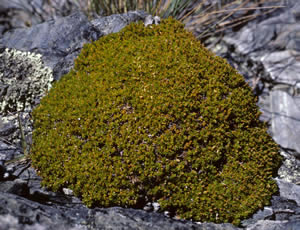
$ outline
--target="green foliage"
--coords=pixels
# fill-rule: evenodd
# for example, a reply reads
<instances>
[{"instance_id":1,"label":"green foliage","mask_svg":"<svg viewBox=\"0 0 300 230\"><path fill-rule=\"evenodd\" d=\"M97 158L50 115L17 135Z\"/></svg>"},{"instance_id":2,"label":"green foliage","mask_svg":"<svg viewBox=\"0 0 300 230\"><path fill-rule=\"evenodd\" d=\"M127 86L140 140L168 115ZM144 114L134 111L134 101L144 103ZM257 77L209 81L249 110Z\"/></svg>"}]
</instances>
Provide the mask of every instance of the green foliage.
<instances>
[{"instance_id":1,"label":"green foliage","mask_svg":"<svg viewBox=\"0 0 300 230\"><path fill-rule=\"evenodd\" d=\"M266 124L258 120L260 113L250 88L241 76L223 59L214 55L203 47L192 34L184 30L184 25L171 18L165 20L159 25L144 27L143 23L131 24L118 33L108 35L90 44L86 44L76 61L74 69L60 80L42 100L40 105L33 112L34 123L33 144L31 156L32 164L43 179L43 184L55 191L67 186L89 206L107 206L140 207L150 201L158 201L163 209L183 218L202 221L237 223L268 203L271 197L278 189L272 178L280 165L281 158L276 144L268 134Z\"/></svg>"}]
</instances>

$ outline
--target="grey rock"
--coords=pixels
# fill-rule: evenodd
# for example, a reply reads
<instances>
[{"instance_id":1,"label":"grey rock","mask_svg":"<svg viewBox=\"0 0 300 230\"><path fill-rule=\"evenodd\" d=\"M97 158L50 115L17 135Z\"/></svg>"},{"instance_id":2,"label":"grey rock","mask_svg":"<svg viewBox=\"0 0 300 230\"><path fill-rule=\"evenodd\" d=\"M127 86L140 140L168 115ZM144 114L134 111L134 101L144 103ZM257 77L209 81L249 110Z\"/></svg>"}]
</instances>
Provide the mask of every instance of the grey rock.
<instances>
[{"instance_id":1,"label":"grey rock","mask_svg":"<svg viewBox=\"0 0 300 230\"><path fill-rule=\"evenodd\" d=\"M296 230L300 229L300 220L290 221L276 221L266 220L262 220L260 221L259 221L255 224L249 227L247 227L247 230L283 230L287 229L292 230Z\"/></svg>"},{"instance_id":2,"label":"grey rock","mask_svg":"<svg viewBox=\"0 0 300 230\"><path fill-rule=\"evenodd\" d=\"M272 207L264 207L264 209L262 210L260 210L256 213L250 218L246 220L242 221L242 226L245 227L249 226L256 223L261 220L272 220L274 217L274 212Z\"/></svg>"},{"instance_id":3,"label":"grey rock","mask_svg":"<svg viewBox=\"0 0 300 230\"><path fill-rule=\"evenodd\" d=\"M44 66L41 60L41 55L37 55L33 53L28 53L6 48L0 55L0 85L6 85L6 90L0 98L0 137L0 158L3 160L11 160L22 152L20 137L20 127L18 117L20 117L22 128L26 136L26 142L30 142L30 140L32 129L32 123L30 117L30 113L34 107L38 104L41 97L45 95L46 91L50 89L53 79L52 70Z\"/></svg>"},{"instance_id":4,"label":"grey rock","mask_svg":"<svg viewBox=\"0 0 300 230\"><path fill-rule=\"evenodd\" d=\"M16 195L8 194L0 192L0 216L2 220L11 219L16 226L30 227L29 229L33 229L32 226L39 225L46 229L53 229L54 226L60 230L62 225L67 229L110 229L119 230L128 229L128 230L143 229L147 230L154 229L160 230L191 229L200 230L204 229L219 230L223 229L232 230L239 229L229 224L198 223L199 224L188 221L182 221L170 219L159 213L149 213L141 210L118 208L120 207L88 209L82 205L74 204L70 203L66 205L58 204L47 205L25 199ZM15 217L19 219L18 226L14 221Z\"/></svg>"},{"instance_id":5,"label":"grey rock","mask_svg":"<svg viewBox=\"0 0 300 230\"><path fill-rule=\"evenodd\" d=\"M6 171L4 164L4 163L3 159L2 162L0 159L0 181L2 181L4 177L4 175Z\"/></svg>"},{"instance_id":6,"label":"grey rock","mask_svg":"<svg viewBox=\"0 0 300 230\"><path fill-rule=\"evenodd\" d=\"M67 17L63 17L40 24L24 29L17 29L6 33L0 41L6 48L12 48L23 51L36 53L42 55L42 59L45 65L51 68L53 72L55 81L64 74L68 72L73 65L75 58L84 44L97 39L102 36L101 32L91 25L86 17L83 13L77 12Z\"/></svg>"},{"instance_id":7,"label":"grey rock","mask_svg":"<svg viewBox=\"0 0 300 230\"><path fill-rule=\"evenodd\" d=\"M300 162L299 158L294 157L299 155L299 153L298 152L292 151L281 151L281 155L285 156L284 157L284 159L283 163L278 172L278 178L283 180L287 182L293 183L299 185L300 183Z\"/></svg>"},{"instance_id":8,"label":"grey rock","mask_svg":"<svg viewBox=\"0 0 300 230\"><path fill-rule=\"evenodd\" d=\"M158 212L160 209L160 204L156 202L152 203L153 208L155 212Z\"/></svg>"},{"instance_id":9,"label":"grey rock","mask_svg":"<svg viewBox=\"0 0 300 230\"><path fill-rule=\"evenodd\" d=\"M66 195L73 195L73 191L72 190L67 188L63 188L63 193Z\"/></svg>"},{"instance_id":10,"label":"grey rock","mask_svg":"<svg viewBox=\"0 0 300 230\"><path fill-rule=\"evenodd\" d=\"M255 61L261 62L268 75L262 76L260 80L262 83L268 86L270 90L263 100L268 102L259 104L263 111L270 111L269 115L272 125L271 132L276 142L284 148L296 150L300 154L300 144L299 140L300 128L300 113L299 109L300 105L299 95L300 91L300 77L299 73L300 67L300 61L299 56L300 44L299 40L300 36L299 15L300 9L298 0L289 0L287 1L278 1L273 3L273 5L282 6L286 6L275 11L266 18L259 18L241 29L239 32L225 36L224 41L234 47L235 52L248 57Z\"/></svg>"},{"instance_id":11,"label":"grey rock","mask_svg":"<svg viewBox=\"0 0 300 230\"><path fill-rule=\"evenodd\" d=\"M23 229L27 228L29 229L33 229L38 226L44 229L76 229L76 224L73 223L72 218L75 219L77 214L73 212L71 216L65 215L64 209L60 210L56 208L49 206L43 205L33 201L27 200L18 196L12 194L4 193L0 192L0 208L1 218L12 230L14 226L18 229ZM86 229L84 225L77 229ZM19 219L18 220L18 224L15 223L15 218ZM81 216L77 215L78 220L80 221ZM12 220L11 226L10 223L6 220ZM81 215L84 215L83 211Z\"/></svg>"},{"instance_id":12,"label":"grey rock","mask_svg":"<svg viewBox=\"0 0 300 230\"><path fill-rule=\"evenodd\" d=\"M3 137L10 135L16 131L17 129L16 125L15 127L14 124L10 122L11 123L5 123L3 122L1 116L0 119L0 136Z\"/></svg>"},{"instance_id":13,"label":"grey rock","mask_svg":"<svg viewBox=\"0 0 300 230\"><path fill-rule=\"evenodd\" d=\"M4 142L1 139L0 142L0 160L3 161L11 160L20 155L22 155L21 154L20 150L10 143Z\"/></svg>"},{"instance_id":14,"label":"grey rock","mask_svg":"<svg viewBox=\"0 0 300 230\"><path fill-rule=\"evenodd\" d=\"M116 14L105 17L100 17L91 21L92 25L93 25L98 29L100 30L103 35L105 35L118 32L127 25L132 22L144 21L145 19L149 14L148 14L143 11L133 11L123 14Z\"/></svg>"},{"instance_id":15,"label":"grey rock","mask_svg":"<svg viewBox=\"0 0 300 230\"><path fill-rule=\"evenodd\" d=\"M262 224L264 220L268 222L269 221L300 221L300 207L297 203L297 199L298 193L297 189L293 188L294 184L290 183L286 183L281 181L277 181L278 184L283 183L279 185L280 192L279 190L280 195L273 195L270 206L264 207L264 209L258 211L250 218L242 221L242 226L247 228L251 226L255 226L258 223ZM291 187L289 192L289 186Z\"/></svg>"},{"instance_id":16,"label":"grey rock","mask_svg":"<svg viewBox=\"0 0 300 230\"><path fill-rule=\"evenodd\" d=\"M51 2L44 0L0 0L0 30L3 29L2 33L0 32L0 36L3 33L12 29L21 28L27 28L30 26L42 23L48 20L57 18L58 17L66 16L80 9L78 2L66 0L52 0Z\"/></svg>"},{"instance_id":17,"label":"grey rock","mask_svg":"<svg viewBox=\"0 0 300 230\"><path fill-rule=\"evenodd\" d=\"M144 206L143 210L148 211L153 211L153 206L151 202L149 202Z\"/></svg>"},{"instance_id":18,"label":"grey rock","mask_svg":"<svg viewBox=\"0 0 300 230\"><path fill-rule=\"evenodd\" d=\"M282 87L280 88L276 85L270 93L270 97L272 116L272 132L274 135L274 140L278 143L284 148L294 149L296 152L300 153L300 145L299 141L300 131L300 114L300 93L294 92L290 92L293 88L288 85L278 85ZM298 69L300 71L300 64ZM296 76L294 75L288 75L291 76ZM300 75L299 78L300 81Z\"/></svg>"},{"instance_id":19,"label":"grey rock","mask_svg":"<svg viewBox=\"0 0 300 230\"><path fill-rule=\"evenodd\" d=\"M287 220L299 220L300 218L300 208L296 202L296 201L280 196L274 196L272 199L272 206L273 214L272 218L269 219L274 220L278 220L282 221Z\"/></svg>"},{"instance_id":20,"label":"grey rock","mask_svg":"<svg viewBox=\"0 0 300 230\"><path fill-rule=\"evenodd\" d=\"M29 195L29 189L27 185L26 181L24 181L20 179L17 179L13 181L8 181L0 182L0 192L12 193L13 194L25 197Z\"/></svg>"},{"instance_id":21,"label":"grey rock","mask_svg":"<svg viewBox=\"0 0 300 230\"><path fill-rule=\"evenodd\" d=\"M280 193L280 196L287 199L292 200L293 200L298 204L296 205L300 206L300 186L295 184L283 181L284 180L277 179L276 181L278 185Z\"/></svg>"},{"instance_id":22,"label":"grey rock","mask_svg":"<svg viewBox=\"0 0 300 230\"><path fill-rule=\"evenodd\" d=\"M41 55L37 55L33 53L22 52L14 49L5 49L0 55L0 84L5 85L6 87L6 91L0 99L0 112L2 116L6 116L10 113L17 112L27 112L32 110L32 108L38 104L41 97L45 95L46 91L50 89L53 81L53 77L52 70L44 66L41 59ZM6 126L6 133L3 133L3 128L1 134L4 135L8 132L7 130L16 127Z\"/></svg>"},{"instance_id":23,"label":"grey rock","mask_svg":"<svg viewBox=\"0 0 300 230\"><path fill-rule=\"evenodd\" d=\"M98 39L102 36L111 33L118 32L127 25L132 22L136 22L139 20L144 20L148 14L142 11L134 11L119 15L113 15L105 17L100 17L89 22L88 18L82 12L77 12L67 17L62 17L39 24L26 29L17 29L11 32L7 32L4 37L0 40L0 44L8 48L12 48L20 50L38 53L43 55L43 60L46 66L50 67L53 71L54 79L58 80L62 75L67 73L73 67L74 61L84 44Z\"/></svg>"},{"instance_id":24,"label":"grey rock","mask_svg":"<svg viewBox=\"0 0 300 230\"><path fill-rule=\"evenodd\" d=\"M155 25L159 24L161 20L159 16L154 16L154 17L151 15L149 15L145 18L144 23L144 24L146 27L150 25L155 24Z\"/></svg>"},{"instance_id":25,"label":"grey rock","mask_svg":"<svg viewBox=\"0 0 300 230\"><path fill-rule=\"evenodd\" d=\"M172 220L172 219L164 217L162 214L154 213L150 213L139 210L130 209L114 208L110 208L97 212L95 216L95 224L98 229L103 229L107 230L110 229L119 230L124 229L129 230L133 229L158 230L172 230L178 229L187 230L191 229L200 230L217 230L222 229L227 230L240 229L228 224L199 223L198 224L187 221Z\"/></svg>"},{"instance_id":26,"label":"grey rock","mask_svg":"<svg viewBox=\"0 0 300 230\"><path fill-rule=\"evenodd\" d=\"M69 195L60 192L56 193L48 191L40 185L41 180L33 169L27 165L14 162L9 165L11 173L14 177L22 178L22 180L18 179L13 181L7 181L0 183L0 212L10 217L18 217L22 219L27 219L28 224L21 222L22 226L32 227L34 224L38 224L47 229L50 225L59 223L71 228L72 226L86 227L89 229L127 229L131 230L140 229L219 229L225 229L232 230L237 228L230 224L196 223L189 221L178 220L166 217L163 213L147 212L142 210L121 208L122 207L102 208L89 209L81 203L79 199ZM25 180L29 190L25 195L20 196L20 191L16 197L14 190L11 189L14 185L17 180L22 184ZM39 217L36 221L36 216L43 216L48 217L45 219ZM4 211L1 208L4 202L6 205ZM26 214L18 212L14 210L23 210Z\"/></svg>"}]
</instances>

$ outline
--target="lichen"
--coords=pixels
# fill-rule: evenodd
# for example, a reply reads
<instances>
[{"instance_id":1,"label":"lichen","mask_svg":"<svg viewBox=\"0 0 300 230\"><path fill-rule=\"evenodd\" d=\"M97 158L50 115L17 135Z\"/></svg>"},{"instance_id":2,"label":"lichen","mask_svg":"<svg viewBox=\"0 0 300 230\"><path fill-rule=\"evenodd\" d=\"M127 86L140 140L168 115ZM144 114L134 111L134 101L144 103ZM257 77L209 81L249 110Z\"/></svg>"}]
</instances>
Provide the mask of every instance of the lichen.
<instances>
[{"instance_id":1,"label":"lichen","mask_svg":"<svg viewBox=\"0 0 300 230\"><path fill-rule=\"evenodd\" d=\"M53 80L52 70L49 68L43 65L41 55L28 52L18 51L20 50L6 48L3 53L0 54L0 73L1 77L0 80L3 92L0 98L0 112L3 116L8 114L8 112L23 111L31 111L33 106L38 103L34 102L40 99L51 87Z\"/></svg>"},{"instance_id":2,"label":"lichen","mask_svg":"<svg viewBox=\"0 0 300 230\"><path fill-rule=\"evenodd\" d=\"M50 89L53 82L53 77L52 70L44 65L40 54L31 53L13 49L6 48L0 55L0 116L2 126L8 125L15 127L15 130L7 136L5 136L6 141L15 145L20 143L19 127L17 117L19 112L22 120L26 136L29 136L32 130L32 126L30 117L30 113L35 106L39 104L40 100L46 93Z\"/></svg>"}]
</instances>

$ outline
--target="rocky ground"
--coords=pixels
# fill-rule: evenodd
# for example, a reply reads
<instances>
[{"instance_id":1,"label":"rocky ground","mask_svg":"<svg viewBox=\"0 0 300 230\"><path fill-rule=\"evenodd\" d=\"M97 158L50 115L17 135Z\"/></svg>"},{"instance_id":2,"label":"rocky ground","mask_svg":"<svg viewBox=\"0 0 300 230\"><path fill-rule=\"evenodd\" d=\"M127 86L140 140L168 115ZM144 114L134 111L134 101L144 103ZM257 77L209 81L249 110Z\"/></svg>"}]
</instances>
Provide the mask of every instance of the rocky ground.
<instances>
[{"instance_id":1,"label":"rocky ground","mask_svg":"<svg viewBox=\"0 0 300 230\"><path fill-rule=\"evenodd\" d=\"M0 37L0 198L0 230L5 229L240 229L229 224L200 223L178 220L168 217L167 213L160 213L156 204L150 204L143 210L126 209L118 207L87 209L67 188L61 193L53 193L40 186L41 180L30 166L30 162L25 159L17 162L8 161L22 155L26 147L22 146L20 123L27 143L31 144L32 123L30 113L54 81L70 70L76 57L85 43L110 33L116 32L131 22L145 19L147 14L143 12L136 12L99 18L89 21L84 14L78 12L66 17L58 17L44 23L7 32ZM300 170L299 166L300 152L299 136L300 132L300 63L299 55L300 49L300 8L297 0L279 1L277 4L286 6L243 26L240 30L233 32L228 31L222 39L212 37L206 45L217 54L227 59L231 65L240 71L259 97L259 105L263 114L261 118L270 123L270 133L281 148L281 153L285 158L276 180L280 190L272 199L272 205L259 211L250 219L243 221L241 228L252 229L300 229Z\"/></svg>"}]
</instances>

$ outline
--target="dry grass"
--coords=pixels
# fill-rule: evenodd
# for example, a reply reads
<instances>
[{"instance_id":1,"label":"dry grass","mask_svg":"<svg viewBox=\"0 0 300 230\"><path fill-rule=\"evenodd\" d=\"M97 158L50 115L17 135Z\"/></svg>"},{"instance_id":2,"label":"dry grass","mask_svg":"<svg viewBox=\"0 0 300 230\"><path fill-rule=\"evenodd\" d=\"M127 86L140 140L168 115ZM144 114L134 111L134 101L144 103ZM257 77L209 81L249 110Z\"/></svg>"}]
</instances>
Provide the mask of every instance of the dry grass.
<instances>
[{"instance_id":1,"label":"dry grass","mask_svg":"<svg viewBox=\"0 0 300 230\"><path fill-rule=\"evenodd\" d=\"M153 15L157 15L164 19L171 16L183 22L188 30L192 31L201 41L220 33L227 29L235 29L259 16L267 14L272 12L279 8L284 7L280 4L283 0L47 0L40 6L33 5L31 0L24 0L24 4L10 0L21 9L40 18L39 23L47 20L56 16L65 16L78 9L86 13L91 18L97 15L108 16L106 15L125 13L129 11L139 10L143 10ZM29 25L35 24L30 21Z\"/></svg>"},{"instance_id":2,"label":"dry grass","mask_svg":"<svg viewBox=\"0 0 300 230\"><path fill-rule=\"evenodd\" d=\"M164 19L171 16L181 21L185 24L187 29L195 33L200 40L205 40L205 39L220 33L227 29L233 29L256 18L256 17L270 13L284 6L280 5L281 0L193 0L195 1L189 0L72 0L84 11L89 15L96 13L102 15L107 15L123 13L133 10L143 10L153 15L157 15ZM263 3L267 3L267 6L262 6Z\"/></svg>"},{"instance_id":3,"label":"dry grass","mask_svg":"<svg viewBox=\"0 0 300 230\"><path fill-rule=\"evenodd\" d=\"M183 22L185 23L187 28L191 31L198 31L197 37L201 40L208 38L215 35L228 29L234 29L260 16L268 14L274 12L276 9L284 7L283 5L279 5L280 0L259 0L255 1L251 0L236 0L230 2L226 4L213 5L213 4L206 8L202 8L201 14L194 15L190 18L188 17L184 18ZM269 6L262 6L263 3L269 3Z\"/></svg>"}]
</instances>

